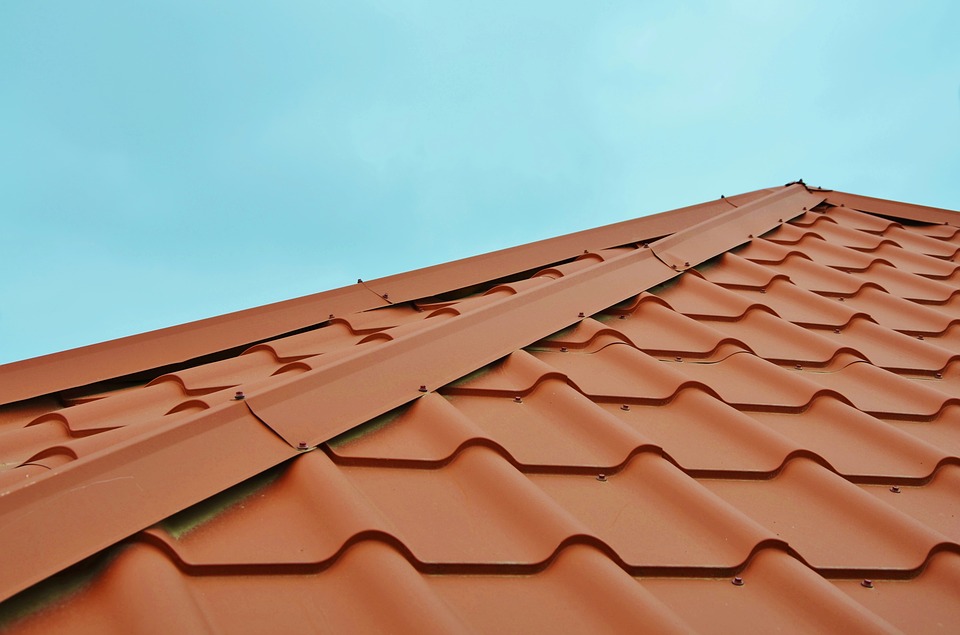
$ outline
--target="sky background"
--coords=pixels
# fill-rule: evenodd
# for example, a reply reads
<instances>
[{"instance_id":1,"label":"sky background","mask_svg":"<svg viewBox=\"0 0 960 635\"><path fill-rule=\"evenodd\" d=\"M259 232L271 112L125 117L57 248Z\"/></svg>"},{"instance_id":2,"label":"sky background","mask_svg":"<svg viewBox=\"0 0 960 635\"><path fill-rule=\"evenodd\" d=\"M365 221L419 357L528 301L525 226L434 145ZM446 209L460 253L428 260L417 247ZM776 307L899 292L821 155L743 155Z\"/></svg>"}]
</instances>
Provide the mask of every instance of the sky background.
<instances>
[{"instance_id":1,"label":"sky background","mask_svg":"<svg viewBox=\"0 0 960 635\"><path fill-rule=\"evenodd\" d=\"M242 1L4 0L0 13L0 364L277 301L400 272L802 178L812 185L960 210L960 6L959 2L559 2Z\"/></svg>"}]
</instances>

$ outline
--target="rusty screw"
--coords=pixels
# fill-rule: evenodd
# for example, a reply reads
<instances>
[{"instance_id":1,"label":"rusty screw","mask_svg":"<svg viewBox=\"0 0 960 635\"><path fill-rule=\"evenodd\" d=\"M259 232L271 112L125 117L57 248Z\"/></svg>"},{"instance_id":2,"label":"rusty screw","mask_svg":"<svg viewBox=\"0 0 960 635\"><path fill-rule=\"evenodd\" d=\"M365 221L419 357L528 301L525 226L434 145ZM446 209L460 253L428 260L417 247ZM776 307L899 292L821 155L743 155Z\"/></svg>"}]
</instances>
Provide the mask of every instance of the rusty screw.
<instances>
[{"instance_id":1,"label":"rusty screw","mask_svg":"<svg viewBox=\"0 0 960 635\"><path fill-rule=\"evenodd\" d=\"M603 473L601 473L596 477L598 481L602 482L606 482L607 480L607 476Z\"/></svg>"},{"instance_id":2,"label":"rusty screw","mask_svg":"<svg viewBox=\"0 0 960 635\"><path fill-rule=\"evenodd\" d=\"M901 489L900 487L895 485L895 486L890 487L890 491L893 493L897 494L901 493Z\"/></svg>"},{"instance_id":3,"label":"rusty screw","mask_svg":"<svg viewBox=\"0 0 960 635\"><path fill-rule=\"evenodd\" d=\"M732 579L731 583L735 586L742 586L744 585L744 581L741 576L736 576Z\"/></svg>"},{"instance_id":4,"label":"rusty screw","mask_svg":"<svg viewBox=\"0 0 960 635\"><path fill-rule=\"evenodd\" d=\"M234 400L241 400L245 399L245 394L241 391L236 391L235 393Z\"/></svg>"},{"instance_id":5,"label":"rusty screw","mask_svg":"<svg viewBox=\"0 0 960 635\"><path fill-rule=\"evenodd\" d=\"M868 579L864 579L861 583L862 587L870 589L874 588L874 585L872 580Z\"/></svg>"},{"instance_id":6,"label":"rusty screw","mask_svg":"<svg viewBox=\"0 0 960 635\"><path fill-rule=\"evenodd\" d=\"M428 392L427 387L426 385L420 385L419 390L419 392Z\"/></svg>"}]
</instances>

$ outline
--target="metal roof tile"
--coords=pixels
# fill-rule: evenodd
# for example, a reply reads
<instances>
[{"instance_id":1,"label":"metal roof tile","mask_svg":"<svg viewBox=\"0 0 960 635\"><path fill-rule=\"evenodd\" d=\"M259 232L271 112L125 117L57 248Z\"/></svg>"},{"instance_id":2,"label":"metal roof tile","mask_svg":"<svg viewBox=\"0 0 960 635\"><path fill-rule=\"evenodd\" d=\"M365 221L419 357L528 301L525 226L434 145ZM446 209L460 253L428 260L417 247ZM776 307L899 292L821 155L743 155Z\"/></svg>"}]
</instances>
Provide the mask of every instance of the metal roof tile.
<instances>
[{"instance_id":1,"label":"metal roof tile","mask_svg":"<svg viewBox=\"0 0 960 635\"><path fill-rule=\"evenodd\" d=\"M0 407L1 597L41 582L0 605L0 624L25 632L104 630L103 612L118 631L372 630L443 632L467 630L702 631L785 628L853 632L915 631L955 622L960 476L960 276L951 258L960 241L952 212L791 185L350 288L1 371L21 396L114 377L119 379ZM135 378L118 376L171 358L150 348L163 341L176 356L234 350ZM111 362L110 356L140 343L144 357ZM29 382L56 359L63 362L48 381ZM80 361L104 363L92 374L69 366Z\"/></svg>"}]
</instances>

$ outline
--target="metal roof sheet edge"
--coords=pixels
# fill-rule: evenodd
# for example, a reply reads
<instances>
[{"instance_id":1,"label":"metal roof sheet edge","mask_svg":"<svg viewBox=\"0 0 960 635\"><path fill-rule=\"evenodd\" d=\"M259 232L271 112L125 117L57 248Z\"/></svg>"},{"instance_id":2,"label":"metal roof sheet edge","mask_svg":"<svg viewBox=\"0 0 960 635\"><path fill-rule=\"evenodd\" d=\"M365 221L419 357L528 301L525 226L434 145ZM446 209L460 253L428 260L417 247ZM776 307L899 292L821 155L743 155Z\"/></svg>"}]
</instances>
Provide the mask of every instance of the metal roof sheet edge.
<instances>
[{"instance_id":1,"label":"metal roof sheet edge","mask_svg":"<svg viewBox=\"0 0 960 635\"><path fill-rule=\"evenodd\" d=\"M442 385L581 319L587 310L597 312L679 274L655 257L654 248L633 250L561 278L352 355L261 392L251 391L244 404L262 422L293 447L263 442L274 434L248 416L236 416L239 403L207 411L188 421L140 435L105 453L99 453L5 495L0 513L0 539L9 557L0 557L0 567L7 573L0 588L0 598L5 598L166 517L293 456L303 447L316 445L423 394L421 374L429 373L435 387ZM773 206L778 213L802 213L800 206L812 196L801 186L791 186L724 214L711 224L718 237L712 244L719 254L747 240L738 228L745 223L761 233ZM666 242L674 255L691 259L691 266L716 254L704 252L698 239L699 223L678 232ZM71 517L73 540L57 540L64 518ZM191 470L171 479L165 464L191 465ZM57 544L56 553L35 553L39 544ZM98 500L124 501L119 505L91 504L91 497ZM538 321L515 318L532 312L538 313ZM320 427L315 417L305 418L304 413L323 413ZM213 416L224 425L208 426ZM202 456L202 460L183 460L185 456ZM398 383L395 378L407 376L411 381ZM441 365L436 362L438 354L446 359ZM210 459L213 450L222 458Z\"/></svg>"},{"instance_id":2,"label":"metal roof sheet edge","mask_svg":"<svg viewBox=\"0 0 960 635\"><path fill-rule=\"evenodd\" d=\"M712 211L730 209L731 199L745 204L784 188L759 190L540 241L301 297L12 363L0 366L0 405L182 362L278 336L322 323L329 314L340 315L425 297L493 280L574 257L585 249L594 250L659 238L674 233L710 218ZM390 293L390 302L383 299L383 293Z\"/></svg>"}]
</instances>

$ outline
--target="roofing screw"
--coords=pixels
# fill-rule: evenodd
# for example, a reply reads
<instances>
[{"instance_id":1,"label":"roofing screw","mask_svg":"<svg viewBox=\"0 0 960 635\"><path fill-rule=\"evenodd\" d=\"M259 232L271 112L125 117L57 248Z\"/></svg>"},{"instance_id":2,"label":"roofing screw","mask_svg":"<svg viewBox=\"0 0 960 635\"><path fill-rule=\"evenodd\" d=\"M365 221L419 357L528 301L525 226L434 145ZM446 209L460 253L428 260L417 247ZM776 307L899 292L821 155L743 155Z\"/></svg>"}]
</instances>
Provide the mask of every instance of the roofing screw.
<instances>
[{"instance_id":1,"label":"roofing screw","mask_svg":"<svg viewBox=\"0 0 960 635\"><path fill-rule=\"evenodd\" d=\"M778 220L779 223L783 223L783 219L781 218L779 219Z\"/></svg>"},{"instance_id":2,"label":"roofing screw","mask_svg":"<svg viewBox=\"0 0 960 635\"><path fill-rule=\"evenodd\" d=\"M388 293L384 293L383 295L382 293L382 298L386 300L390 299L389 298L389 294Z\"/></svg>"},{"instance_id":3,"label":"roofing screw","mask_svg":"<svg viewBox=\"0 0 960 635\"><path fill-rule=\"evenodd\" d=\"M358 278L357 281L358 284L361 284L363 282L361 278Z\"/></svg>"},{"instance_id":4,"label":"roofing screw","mask_svg":"<svg viewBox=\"0 0 960 635\"><path fill-rule=\"evenodd\" d=\"M671 268L675 270L679 268L678 267L676 264L671 264Z\"/></svg>"},{"instance_id":5,"label":"roofing screw","mask_svg":"<svg viewBox=\"0 0 960 635\"><path fill-rule=\"evenodd\" d=\"M428 392L427 387L426 385L420 385L419 390L419 392Z\"/></svg>"},{"instance_id":6,"label":"roofing screw","mask_svg":"<svg viewBox=\"0 0 960 635\"><path fill-rule=\"evenodd\" d=\"M842 331L838 328L835 328L834 331L835 334L840 334L841 332Z\"/></svg>"},{"instance_id":7,"label":"roofing screw","mask_svg":"<svg viewBox=\"0 0 960 635\"><path fill-rule=\"evenodd\" d=\"M870 589L874 588L874 585L872 580L868 579L864 579L861 583L862 587Z\"/></svg>"},{"instance_id":8,"label":"roofing screw","mask_svg":"<svg viewBox=\"0 0 960 635\"><path fill-rule=\"evenodd\" d=\"M688 267L690 266L690 262L689 261L685 261L684 266Z\"/></svg>"},{"instance_id":9,"label":"roofing screw","mask_svg":"<svg viewBox=\"0 0 960 635\"><path fill-rule=\"evenodd\" d=\"M566 346L562 346L560 349L560 352L568 352L568 348Z\"/></svg>"},{"instance_id":10,"label":"roofing screw","mask_svg":"<svg viewBox=\"0 0 960 635\"><path fill-rule=\"evenodd\" d=\"M923 339L924 341L924 337L922 335L918 335L917 338L917 339L922 341Z\"/></svg>"},{"instance_id":11,"label":"roofing screw","mask_svg":"<svg viewBox=\"0 0 960 635\"><path fill-rule=\"evenodd\" d=\"M897 494L901 493L901 489L900 487L895 485L889 488L891 492Z\"/></svg>"},{"instance_id":12,"label":"roofing screw","mask_svg":"<svg viewBox=\"0 0 960 635\"><path fill-rule=\"evenodd\" d=\"M241 400L245 399L245 394L241 391L236 391L235 393L234 400Z\"/></svg>"},{"instance_id":13,"label":"roofing screw","mask_svg":"<svg viewBox=\"0 0 960 635\"><path fill-rule=\"evenodd\" d=\"M675 356L675 361L678 362L683 362L682 357L678 356L676 358Z\"/></svg>"},{"instance_id":14,"label":"roofing screw","mask_svg":"<svg viewBox=\"0 0 960 635\"><path fill-rule=\"evenodd\" d=\"M601 473L596 477L598 481L602 482L606 482L607 480L607 476L603 473Z\"/></svg>"},{"instance_id":15,"label":"roofing screw","mask_svg":"<svg viewBox=\"0 0 960 635\"><path fill-rule=\"evenodd\" d=\"M302 441L298 443L298 449L300 450L304 450L308 449L308 445L306 442Z\"/></svg>"},{"instance_id":16,"label":"roofing screw","mask_svg":"<svg viewBox=\"0 0 960 635\"><path fill-rule=\"evenodd\" d=\"M805 211L807 211L807 207L805 206L803 206L802 210Z\"/></svg>"},{"instance_id":17,"label":"roofing screw","mask_svg":"<svg viewBox=\"0 0 960 635\"><path fill-rule=\"evenodd\" d=\"M796 370L802 370L802 365L800 364L796 364L795 367Z\"/></svg>"},{"instance_id":18,"label":"roofing screw","mask_svg":"<svg viewBox=\"0 0 960 635\"><path fill-rule=\"evenodd\" d=\"M641 247L646 249L649 248L649 244L645 242L643 243L641 243Z\"/></svg>"},{"instance_id":19,"label":"roofing screw","mask_svg":"<svg viewBox=\"0 0 960 635\"><path fill-rule=\"evenodd\" d=\"M583 318L585 317L585 313L583 312L579 312L578 316L579 318Z\"/></svg>"},{"instance_id":20,"label":"roofing screw","mask_svg":"<svg viewBox=\"0 0 960 635\"><path fill-rule=\"evenodd\" d=\"M621 405L620 409L624 411L628 411L630 410L630 406L626 404L622 404L624 405Z\"/></svg>"},{"instance_id":21,"label":"roofing screw","mask_svg":"<svg viewBox=\"0 0 960 635\"><path fill-rule=\"evenodd\" d=\"M740 576L736 576L732 579L731 583L735 586L743 586L744 582L743 580Z\"/></svg>"},{"instance_id":22,"label":"roofing screw","mask_svg":"<svg viewBox=\"0 0 960 635\"><path fill-rule=\"evenodd\" d=\"M754 237L754 235L752 234L748 234L748 238L753 239Z\"/></svg>"},{"instance_id":23,"label":"roofing screw","mask_svg":"<svg viewBox=\"0 0 960 635\"><path fill-rule=\"evenodd\" d=\"M761 288L760 291L761 294L766 294L766 290L765 288Z\"/></svg>"},{"instance_id":24,"label":"roofing screw","mask_svg":"<svg viewBox=\"0 0 960 635\"><path fill-rule=\"evenodd\" d=\"M844 298L841 297L837 299L841 302L844 302Z\"/></svg>"},{"instance_id":25,"label":"roofing screw","mask_svg":"<svg viewBox=\"0 0 960 635\"><path fill-rule=\"evenodd\" d=\"M518 395L514 397L514 402L520 404L518 403L522 403L522 397Z\"/></svg>"},{"instance_id":26,"label":"roofing screw","mask_svg":"<svg viewBox=\"0 0 960 635\"><path fill-rule=\"evenodd\" d=\"M619 317L619 319L624 320L626 319L626 315L622 314Z\"/></svg>"},{"instance_id":27,"label":"roofing screw","mask_svg":"<svg viewBox=\"0 0 960 635\"><path fill-rule=\"evenodd\" d=\"M940 379L942 379L943 376L942 373L938 372L936 373L935 374L935 378Z\"/></svg>"},{"instance_id":28,"label":"roofing screw","mask_svg":"<svg viewBox=\"0 0 960 635\"><path fill-rule=\"evenodd\" d=\"M328 317L330 320L334 319L334 314L332 313L330 313Z\"/></svg>"}]
</instances>

